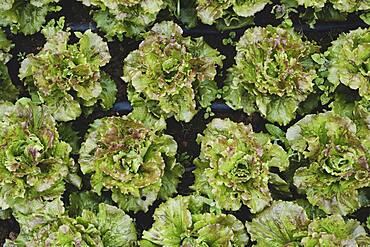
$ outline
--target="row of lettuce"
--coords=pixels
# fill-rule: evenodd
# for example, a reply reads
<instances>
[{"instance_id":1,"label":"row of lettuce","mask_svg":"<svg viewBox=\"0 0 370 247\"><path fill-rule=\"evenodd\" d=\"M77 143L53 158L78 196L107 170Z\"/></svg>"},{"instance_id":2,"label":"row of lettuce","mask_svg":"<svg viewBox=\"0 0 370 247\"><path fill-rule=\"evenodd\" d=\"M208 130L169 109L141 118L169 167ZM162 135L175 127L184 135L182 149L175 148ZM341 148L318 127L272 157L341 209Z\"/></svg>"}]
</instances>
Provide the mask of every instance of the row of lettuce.
<instances>
[{"instance_id":1,"label":"row of lettuce","mask_svg":"<svg viewBox=\"0 0 370 247\"><path fill-rule=\"evenodd\" d=\"M328 105L342 87L357 91L359 96L355 99L367 109L370 96L369 75L370 67L369 63L370 28L360 28L340 35L324 53L320 52L320 47L314 42L306 40L291 27L255 27L247 29L236 45L235 63L228 71L223 87L219 88L215 80L218 70L222 67L225 56L207 44L202 38L185 37L180 26L169 20L154 25L136 50L130 52L124 60L122 79L128 84L127 95L135 111L148 111L157 118L174 118L179 121L190 122L200 109L205 109L209 113L212 102L221 98L234 110L240 109L249 114L257 112L269 121L281 125L287 125L299 115L309 113L319 105ZM19 74L33 100L47 105L51 110L56 120L65 122L77 119L81 115L88 115L98 106L105 111L111 109L116 100L117 90L116 84L109 75L101 70L111 59L108 44L98 35L89 30L83 33L74 32L78 42L72 43L70 29L64 29L64 18L57 21L52 20L41 30L47 41L43 48L36 54L28 54L21 63ZM6 38L5 32L0 31L1 59L1 76L4 89L0 99L5 100L13 100L17 98L18 93L9 76L6 65L11 57L10 50L13 46Z\"/></svg>"},{"instance_id":2,"label":"row of lettuce","mask_svg":"<svg viewBox=\"0 0 370 247\"><path fill-rule=\"evenodd\" d=\"M274 135L254 132L251 126L225 119L214 118L197 140L201 147L200 156L194 160L195 183L190 188L195 192L188 196L177 196L177 187L184 172L184 167L176 158L177 144L171 136L164 134L165 122L152 117L146 112L97 119L91 125L81 146L77 164L71 157L72 147L61 139L51 110L45 105L39 105L27 98L21 98L14 104L5 102L0 105L0 144L0 215L3 219L13 215L19 223L21 231L17 239L8 239L4 246L221 246L246 246L250 240L247 231L257 246L370 246L370 238L359 221L351 218L351 214L362 207L369 206L370 172L368 161L370 148L369 129L369 111L356 103L335 102L331 111L306 116L287 130L286 134L270 126ZM127 213L147 212L150 206L158 199L164 202L153 213L154 222L151 228L143 232L140 240L133 220ZM244 224L229 212L239 210L244 204L254 216ZM71 192L66 206L61 199L67 187L72 191L78 191L83 184L79 167L88 183L89 192ZM287 197L291 196L293 185L306 199L273 200L281 194ZM278 136L288 151L275 141ZM370 228L370 216L366 224Z\"/></svg>"},{"instance_id":3,"label":"row of lettuce","mask_svg":"<svg viewBox=\"0 0 370 247\"><path fill-rule=\"evenodd\" d=\"M357 13L366 23L370 24L370 0L352 0L282 0L278 2L270 0L168 0L127 0L123 1L101 0L76 0L91 8L91 14L99 29L106 33L107 38L137 37L146 31L149 26L153 24L161 10L168 9L171 14L189 27L195 27L199 22L210 25L214 24L220 29L230 29L253 23L253 16L268 6L273 6L273 12L277 18L287 18L293 13L299 13L301 18L313 26L317 19L328 21L344 21L349 13ZM61 11L60 0L7 0L0 3L0 26L9 26L14 33L20 32L26 35L36 33L44 23L48 13Z\"/></svg>"}]
</instances>

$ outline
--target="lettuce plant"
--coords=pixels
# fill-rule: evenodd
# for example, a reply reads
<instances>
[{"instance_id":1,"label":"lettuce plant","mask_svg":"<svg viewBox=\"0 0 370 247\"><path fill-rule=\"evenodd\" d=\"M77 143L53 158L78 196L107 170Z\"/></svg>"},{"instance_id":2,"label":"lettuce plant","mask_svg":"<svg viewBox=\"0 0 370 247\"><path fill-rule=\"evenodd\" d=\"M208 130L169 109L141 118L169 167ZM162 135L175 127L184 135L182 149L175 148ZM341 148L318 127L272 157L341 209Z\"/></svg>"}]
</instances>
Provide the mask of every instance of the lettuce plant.
<instances>
[{"instance_id":1,"label":"lettuce plant","mask_svg":"<svg viewBox=\"0 0 370 247\"><path fill-rule=\"evenodd\" d=\"M0 88L1 86L0 95L0 102L1 100L8 101L12 101L16 99L18 95L18 91L17 89L13 84L9 75L7 66L5 65L8 63L12 56L9 52L14 46L7 38L5 33L0 27Z\"/></svg>"},{"instance_id":2,"label":"lettuce plant","mask_svg":"<svg viewBox=\"0 0 370 247\"><path fill-rule=\"evenodd\" d=\"M292 202L280 201L274 201L271 206L255 216L251 222L246 222L247 229L251 236L251 239L257 243L253 246L260 247L269 246L273 247L296 246L302 246L300 243L303 237L307 236L307 229L310 222L304 209L300 206Z\"/></svg>"},{"instance_id":3,"label":"lettuce plant","mask_svg":"<svg viewBox=\"0 0 370 247\"><path fill-rule=\"evenodd\" d=\"M247 30L236 45L237 53L235 58L236 63L230 70L223 91L223 96L227 104L234 109L241 109L248 114L258 111L268 120L272 122L276 122L282 125L286 125L294 118L300 103L306 100L309 95L314 91L314 79L317 77L316 72L316 65L311 56L318 52L318 46L311 42L307 41L303 41L301 36L292 29L285 29L278 27L267 26L251 28Z\"/></svg>"},{"instance_id":4,"label":"lettuce plant","mask_svg":"<svg viewBox=\"0 0 370 247\"><path fill-rule=\"evenodd\" d=\"M40 30L46 19L46 15L50 12L60 11L61 7L57 6L58 0L4 0L0 2L0 26L10 26L12 32L16 33L20 32L26 35L34 34Z\"/></svg>"},{"instance_id":5,"label":"lettuce plant","mask_svg":"<svg viewBox=\"0 0 370 247\"><path fill-rule=\"evenodd\" d=\"M345 34L341 34L335 41L334 40L326 53L329 65L328 66L328 81L331 83L327 86L322 89L332 93L336 89L338 85L342 84L354 90L358 90L360 96L369 102L370 98L370 48L369 50L370 42L370 28L366 28L364 29L360 28Z\"/></svg>"},{"instance_id":6,"label":"lettuce plant","mask_svg":"<svg viewBox=\"0 0 370 247\"><path fill-rule=\"evenodd\" d=\"M205 43L202 38L183 37L181 28L176 24L172 22L161 22L153 27L151 31L147 33L146 39L140 44L139 49L130 53L124 62L124 74L123 78L128 84L128 97L134 108L145 108L154 115L158 117L162 116L166 118L174 116L176 120L181 121L189 122L197 112L199 108L198 104L203 108L210 106L211 102L215 99L218 92L217 84L214 80L216 73L216 66L222 66L222 60L224 57L220 55L218 51L212 48Z\"/></svg>"},{"instance_id":7,"label":"lettuce plant","mask_svg":"<svg viewBox=\"0 0 370 247\"><path fill-rule=\"evenodd\" d=\"M289 6L293 6L297 5L299 6L303 6L306 8L314 8L316 12L318 12L323 9L326 4L332 4L334 9L336 9L341 12L346 13L356 12L357 11L370 10L370 1L368 0L359 0L361 1L353 0L283 0L282 3L286 4Z\"/></svg>"},{"instance_id":8,"label":"lettuce plant","mask_svg":"<svg viewBox=\"0 0 370 247\"><path fill-rule=\"evenodd\" d=\"M80 187L80 178L76 175L77 169L70 155L71 148L67 143L60 141L55 121L51 115L51 111L45 106L38 106L29 99L23 97L14 104L10 103L1 103L0 106L0 176L0 208L5 209L10 208L14 211L22 211L27 209L33 200L39 202L47 201L59 197L64 193L66 180Z\"/></svg>"},{"instance_id":9,"label":"lettuce plant","mask_svg":"<svg viewBox=\"0 0 370 247\"><path fill-rule=\"evenodd\" d=\"M294 12L300 11L299 7L304 7L305 11L300 13L300 17L307 21L309 25L313 28L317 20L321 20L325 22L332 21L345 21L347 17L348 13L357 12L363 20L367 23L369 23L370 0L306 0L281 0L282 8L275 8L275 13L280 17L282 16L289 17L289 13Z\"/></svg>"},{"instance_id":10,"label":"lettuce plant","mask_svg":"<svg viewBox=\"0 0 370 247\"><path fill-rule=\"evenodd\" d=\"M140 121L131 115L127 117L109 117L101 119L97 119L90 127L85 142L81 145L79 162L81 166L81 169L84 174L91 174L91 184L93 191L100 195L104 191L111 191L113 200L125 211L147 211L149 206L158 198L166 199L176 192L176 187L183 172L183 168L180 164L176 162L175 156L177 149L177 144L171 136L163 134L165 123L148 121L145 115Z\"/></svg>"},{"instance_id":11,"label":"lettuce plant","mask_svg":"<svg viewBox=\"0 0 370 247\"><path fill-rule=\"evenodd\" d=\"M104 32L108 38L112 38L116 35L121 41L124 35L128 37L136 37L145 32L149 26L153 24L156 19L156 17L160 10L166 8L167 6L164 0L91 0L79 0L85 5L95 7L92 11L93 17L98 27Z\"/></svg>"},{"instance_id":12,"label":"lettuce plant","mask_svg":"<svg viewBox=\"0 0 370 247\"><path fill-rule=\"evenodd\" d=\"M370 150L370 101L363 99L354 101L349 98L347 94L337 94L335 97L335 101L330 104L330 106L335 113L344 117L348 117L355 123L356 127L356 136L361 140L362 144L365 148L365 149Z\"/></svg>"},{"instance_id":13,"label":"lettuce plant","mask_svg":"<svg viewBox=\"0 0 370 247\"><path fill-rule=\"evenodd\" d=\"M115 84L108 75L100 71L101 67L107 64L111 58L107 43L98 35L88 30L84 33L75 33L79 41L73 44L69 42L71 32L67 31L63 31L64 21L62 17L56 24L53 19L42 31L46 39L46 43L42 49L37 55L29 54L26 59L22 62L19 73L19 77L25 81L33 98L37 98L48 106L53 113L54 118L58 121L68 121L73 120L80 116L82 111L80 107L85 107L85 111L92 107L99 101L103 109L110 109L114 103L117 90Z\"/></svg>"},{"instance_id":14,"label":"lettuce plant","mask_svg":"<svg viewBox=\"0 0 370 247\"><path fill-rule=\"evenodd\" d=\"M256 13L264 9L266 4L270 3L270 0L240 0L242 1L234 0L196 0L197 4L197 12L198 16L203 23L210 25L214 24L217 20L224 19L230 14L234 16L234 18L241 17L251 17Z\"/></svg>"},{"instance_id":15,"label":"lettuce plant","mask_svg":"<svg viewBox=\"0 0 370 247\"><path fill-rule=\"evenodd\" d=\"M294 184L300 193L305 193L309 202L314 205L317 206L328 214L337 214L346 215L353 212L361 207L361 202L359 190L370 186L370 181L369 154L368 149L357 135L356 125L349 118L340 116L332 112L313 115L308 115L287 130L286 137L293 150L302 156L302 165L307 164L301 168L297 169L294 175ZM367 129L367 136L369 136L369 129Z\"/></svg>"},{"instance_id":16,"label":"lettuce plant","mask_svg":"<svg viewBox=\"0 0 370 247\"><path fill-rule=\"evenodd\" d=\"M233 122L228 119L214 119L207 127L203 135L198 136L197 141L201 146L201 151L200 155L194 162L196 168L193 172L195 176L195 184L191 187L196 191L205 195L214 200L222 208L228 210L238 210L243 204L248 206L252 213L259 212L269 205L272 200L268 185L271 176L278 176L277 174L273 174L268 170L273 167L277 168L281 171L286 169L289 165L287 153L279 145L271 143L270 137L262 133L254 133L251 126Z\"/></svg>"},{"instance_id":17,"label":"lettuce plant","mask_svg":"<svg viewBox=\"0 0 370 247\"><path fill-rule=\"evenodd\" d=\"M257 242L255 246L269 246L273 247L296 246L308 247L325 246L355 246L362 247L369 246L370 242L370 238L364 229L357 220L350 219L345 221L341 215L333 215L321 218L308 219L304 208L292 202L275 201L271 206L258 215L250 222L246 222L246 227L251 235L251 239Z\"/></svg>"},{"instance_id":18,"label":"lettuce plant","mask_svg":"<svg viewBox=\"0 0 370 247\"><path fill-rule=\"evenodd\" d=\"M342 216L338 215L333 215L325 218L319 219L315 219L308 227L308 232L307 237L302 238L302 244L304 247L327 246L352 246L365 247L370 246L370 238L367 234L365 230L360 224L357 220L350 219L345 221Z\"/></svg>"},{"instance_id":19,"label":"lettuce plant","mask_svg":"<svg viewBox=\"0 0 370 247\"><path fill-rule=\"evenodd\" d=\"M306 8L314 8L317 12L321 10L327 4L331 3L335 9L339 10L341 12L349 12L347 13L364 10L369 10L370 8L370 1L368 0L359 0L361 1L353 0L283 0L282 2L291 6L297 5L302 6Z\"/></svg>"},{"instance_id":20,"label":"lettuce plant","mask_svg":"<svg viewBox=\"0 0 370 247\"><path fill-rule=\"evenodd\" d=\"M247 245L249 239L243 224L234 216L230 214L225 214L212 212L213 202L210 200L200 196L177 196L161 204L154 212L154 222L152 228L143 232L143 239L140 243L141 247L162 246L234 246L239 247Z\"/></svg>"},{"instance_id":21,"label":"lettuce plant","mask_svg":"<svg viewBox=\"0 0 370 247\"><path fill-rule=\"evenodd\" d=\"M97 212L93 212L89 210L84 210L81 216L74 218L69 217L65 212L62 202L60 200L51 203L40 212L35 212L31 214L16 214L15 216L20 225L21 230L17 239L13 241L7 240L4 247L27 246L65 246L98 247L102 246L109 247L125 247L136 246L137 239L135 226L133 220L121 210L116 207L109 205L103 203L99 204Z\"/></svg>"}]
</instances>

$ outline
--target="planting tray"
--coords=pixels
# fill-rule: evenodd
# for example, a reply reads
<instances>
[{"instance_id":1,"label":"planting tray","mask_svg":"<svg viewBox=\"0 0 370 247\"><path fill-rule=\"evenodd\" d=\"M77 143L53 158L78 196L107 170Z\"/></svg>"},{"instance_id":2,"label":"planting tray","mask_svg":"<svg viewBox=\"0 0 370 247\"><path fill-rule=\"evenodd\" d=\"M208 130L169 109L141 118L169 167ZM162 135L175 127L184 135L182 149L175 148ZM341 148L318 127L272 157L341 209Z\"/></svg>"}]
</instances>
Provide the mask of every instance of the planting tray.
<instances>
[{"instance_id":1,"label":"planting tray","mask_svg":"<svg viewBox=\"0 0 370 247\"><path fill-rule=\"evenodd\" d=\"M247 115L241 111L234 111L220 100L215 102L211 107L214 114L210 119L203 119L204 111L199 112L190 123L181 123L171 119L167 120L167 133L173 136L179 145L179 153L187 153L192 159L199 155L199 147L196 142L197 134L202 132L213 117L228 118L238 122L251 123L255 132L265 131L266 120L258 114ZM80 118L72 124L79 133L80 137L84 136L90 123L94 120L106 116L127 114L133 109L127 99L126 84L121 78L124 58L133 50L137 49L140 41L125 38L122 42L117 41L109 42L109 46L112 57L110 63L103 68L116 81L118 88L117 101L112 110L105 112L98 109L88 116ZM356 15L349 15L347 22L318 23L314 29L305 24L300 22L297 16L292 16L295 29L305 35L307 39L316 41L324 51L340 33L366 26ZM233 46L223 44L223 39L229 38L230 32L236 32L235 40L236 42L248 27L222 32L210 26L201 25L194 29L184 29L184 35L195 37L202 36L208 44L217 49L226 56L223 69L218 73L217 82L222 87L227 69L232 66L236 52ZM13 58L8 64L12 80L22 89L21 96L29 96L18 77L19 65L19 54L37 53L42 48L45 41L40 33L29 36L8 34L8 36L14 43L16 47L12 50ZM89 9L75 0L61 0L62 11L48 16L49 19L65 16L67 25L74 31L84 31L90 28L98 32L89 14ZM161 201L157 201L147 213L130 214L136 221L139 234L151 226L154 209L159 205ZM14 219L4 221L0 221L0 247L6 237L14 237L19 231L19 227ZM280 22L273 18L271 5L261 12L257 14L255 19L256 25L263 26L269 24L276 25ZM189 188L194 179L192 174L193 166L190 161L179 187L179 194L187 195L191 192ZM250 218L251 214L246 207L242 207L238 212L230 212L244 222ZM364 208L356 212L353 216L363 222L370 208ZM168 12L164 11L159 15L158 20L172 20ZM313 112L320 112L328 107L324 105L317 108ZM285 130L301 118L299 115L290 125L281 128ZM69 191L64 196L64 200L67 201ZM281 199L290 199L281 194ZM295 198L301 198L299 194L294 194ZM87 183L83 189L88 189ZM102 37L105 34L99 32Z\"/></svg>"}]
</instances>

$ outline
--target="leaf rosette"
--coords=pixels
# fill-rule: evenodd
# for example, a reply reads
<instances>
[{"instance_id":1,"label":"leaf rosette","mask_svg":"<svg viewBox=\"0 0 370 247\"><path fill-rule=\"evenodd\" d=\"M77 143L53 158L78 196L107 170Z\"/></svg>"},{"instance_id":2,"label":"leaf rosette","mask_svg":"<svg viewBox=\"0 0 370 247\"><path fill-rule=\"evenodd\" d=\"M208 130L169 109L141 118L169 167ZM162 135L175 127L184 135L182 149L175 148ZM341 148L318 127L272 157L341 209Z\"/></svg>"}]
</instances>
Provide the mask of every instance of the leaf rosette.
<instances>
[{"instance_id":1,"label":"leaf rosette","mask_svg":"<svg viewBox=\"0 0 370 247\"><path fill-rule=\"evenodd\" d=\"M177 149L177 144L171 136L162 133L165 124L160 122L148 122L137 120L130 116L125 117L112 117L95 120L89 129L85 142L81 146L79 162L81 166L81 169L84 174L91 174L91 185L94 191L100 195L104 191L111 191L113 200L125 211L147 211L149 206L158 198L166 199L176 192L176 187L183 172L183 168L180 164L176 162L175 156Z\"/></svg>"},{"instance_id":2,"label":"leaf rosette","mask_svg":"<svg viewBox=\"0 0 370 247\"><path fill-rule=\"evenodd\" d=\"M266 26L268 27L258 27L247 29L236 46L237 54L235 58L236 64L230 69L223 91L223 96L227 104L234 109L241 109L248 114L258 111L268 120L272 122L276 122L282 125L286 125L294 118L300 103L306 100L309 95L314 91L314 81L317 77L316 72L317 66L311 56L320 51L314 43L307 41L303 41L301 36L292 29L285 29L278 27Z\"/></svg>"},{"instance_id":3,"label":"leaf rosette","mask_svg":"<svg viewBox=\"0 0 370 247\"><path fill-rule=\"evenodd\" d=\"M243 204L248 206L252 213L261 212L272 200L268 185L271 176L278 175L270 173L269 169L273 167L277 168L282 171L288 167L289 163L287 154L281 146L272 143L268 135L261 133L254 133L251 126L233 122L230 120L214 119L207 127L203 135L198 136L197 141L201 146L201 151L200 155L194 162L196 168L193 172L195 176L195 184L192 186L193 190L205 195L214 200L222 208L228 210L238 210Z\"/></svg>"},{"instance_id":4,"label":"leaf rosette","mask_svg":"<svg viewBox=\"0 0 370 247\"><path fill-rule=\"evenodd\" d=\"M326 53L329 65L328 66L328 80L330 84L322 89L332 92L341 84L342 84L354 90L358 90L359 95L369 102L370 98L370 28L360 28L345 34L341 34L335 41L334 40Z\"/></svg>"},{"instance_id":5,"label":"leaf rosette","mask_svg":"<svg viewBox=\"0 0 370 247\"><path fill-rule=\"evenodd\" d=\"M124 62L124 75L122 79L128 82L128 97L134 108L145 108L155 116L169 118L173 116L180 121L189 122L197 112L199 107L198 104L203 108L209 107L214 99L215 101L218 91L217 84L214 80L216 73L216 66L222 66L222 62L223 56L216 50L207 45L202 38L183 37L181 27L172 22L162 22L154 26L151 31L147 33L146 39L140 44L139 49L130 53Z\"/></svg>"},{"instance_id":6,"label":"leaf rosette","mask_svg":"<svg viewBox=\"0 0 370 247\"><path fill-rule=\"evenodd\" d=\"M257 242L254 246L268 246L277 247L294 246L298 247L337 246L353 246L364 247L370 245L370 239L365 230L357 220L349 219L344 221L343 217L337 214L325 217L316 217L312 220L308 219L305 209L293 202L281 201L275 201L271 206L260 213L250 222L246 222L246 227L251 235L251 239Z\"/></svg>"},{"instance_id":7,"label":"leaf rosette","mask_svg":"<svg viewBox=\"0 0 370 247\"><path fill-rule=\"evenodd\" d=\"M342 216L338 215L334 215L324 218L320 219L316 219L309 225L308 230L308 236L302 239L302 245L305 247L328 246L351 246L366 247L370 245L370 238L364 229L357 220L350 219L345 221Z\"/></svg>"},{"instance_id":8,"label":"leaf rosette","mask_svg":"<svg viewBox=\"0 0 370 247\"><path fill-rule=\"evenodd\" d=\"M71 147L66 143L60 140L57 130L55 121L50 113L50 109L44 106L38 106L29 99L23 97L14 104L8 103L4 103L0 104L0 146L0 208L5 209L10 208L14 211L23 211L28 210L29 204L34 200L40 202L51 200L60 196L64 193L66 180L80 187L80 178L76 175L77 169L72 158L70 157Z\"/></svg>"},{"instance_id":9,"label":"leaf rosette","mask_svg":"<svg viewBox=\"0 0 370 247\"><path fill-rule=\"evenodd\" d=\"M303 164L307 163L308 165L300 168L295 172L294 179L294 183L300 192L305 193L309 202L314 205L317 206L328 214L337 214L346 215L353 212L361 207L360 200L359 190L370 186L369 174L370 170L368 162L369 158L369 152L357 135L357 130L356 126L349 118L340 116L332 112L328 112L320 114L307 116L288 129L286 136L293 150L303 156Z\"/></svg>"},{"instance_id":10,"label":"leaf rosette","mask_svg":"<svg viewBox=\"0 0 370 247\"><path fill-rule=\"evenodd\" d=\"M87 111L90 109L99 101L104 110L110 109L114 103L117 91L115 83L108 75L99 70L109 62L111 57L107 43L98 35L88 30L84 33L75 33L78 39L78 43L69 44L71 34L68 30L63 32L64 24L64 18L61 18L56 24L53 19L42 31L46 39L46 43L42 49L38 54L29 54L26 59L22 62L19 73L19 77L26 83L32 96L45 103L52 110L54 118L58 121L68 121L73 120L80 116L82 112L82 106Z\"/></svg>"}]
</instances>

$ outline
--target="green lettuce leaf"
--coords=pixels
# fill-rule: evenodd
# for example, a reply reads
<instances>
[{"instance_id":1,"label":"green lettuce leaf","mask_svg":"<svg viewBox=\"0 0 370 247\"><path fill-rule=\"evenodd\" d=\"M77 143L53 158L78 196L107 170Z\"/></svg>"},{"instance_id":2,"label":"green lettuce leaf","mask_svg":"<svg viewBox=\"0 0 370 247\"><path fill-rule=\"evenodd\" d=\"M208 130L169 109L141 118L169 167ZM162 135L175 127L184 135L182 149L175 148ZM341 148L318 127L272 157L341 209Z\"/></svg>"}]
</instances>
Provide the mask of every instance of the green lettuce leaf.
<instances>
[{"instance_id":1,"label":"green lettuce leaf","mask_svg":"<svg viewBox=\"0 0 370 247\"><path fill-rule=\"evenodd\" d=\"M85 142L81 145L79 162L81 166L81 169L84 174L91 174L91 184L93 191L101 195L102 191L112 191L112 198L124 211L147 211L149 206L158 198L165 199L176 192L176 187L184 170L182 166L176 162L175 156L177 149L177 144L171 136L165 135L162 131L164 127L162 123L143 122L134 118L132 114L127 117L111 117L96 120L90 127Z\"/></svg>"},{"instance_id":2,"label":"green lettuce leaf","mask_svg":"<svg viewBox=\"0 0 370 247\"><path fill-rule=\"evenodd\" d=\"M47 41L41 51L37 55L29 54L21 65L19 76L26 83L31 94L50 107L54 113L53 115L57 121L68 121L73 120L81 115L81 106L88 107L93 107L100 99L104 110L110 108L115 100L117 90L114 83L109 79L107 74L101 73L100 68L108 63L111 57L108 46L100 36L88 30L84 33L75 33L79 41L73 44L69 44L70 30L63 31L64 21L62 17L56 24L53 19L42 31Z\"/></svg>"},{"instance_id":3,"label":"green lettuce leaf","mask_svg":"<svg viewBox=\"0 0 370 247\"><path fill-rule=\"evenodd\" d=\"M292 149L308 161L309 166L301 167L295 172L294 179L294 183L300 193L306 193L308 201L313 205L317 206L328 214L337 214L346 215L353 212L361 207L358 190L370 186L369 152L357 135L356 126L349 118L339 116L332 112L328 112L315 115L308 115L287 130L286 137Z\"/></svg>"},{"instance_id":4,"label":"green lettuce leaf","mask_svg":"<svg viewBox=\"0 0 370 247\"><path fill-rule=\"evenodd\" d=\"M318 52L318 46L311 42L307 41L303 41L301 36L292 29L285 29L278 27L266 26L268 27L258 27L247 29L236 46L237 52L236 59L236 65L229 69L229 73L223 89L223 96L227 104L234 109L240 109L249 114L257 111L261 113L267 120L284 125L288 124L295 116L300 103L305 101L310 94L314 91L314 80L317 76L316 73L317 65L314 61L311 56Z\"/></svg>"},{"instance_id":5,"label":"green lettuce leaf","mask_svg":"<svg viewBox=\"0 0 370 247\"><path fill-rule=\"evenodd\" d=\"M354 0L329 0L333 5L334 7L342 12L352 12L364 10L370 10L370 0L364 0L360 1Z\"/></svg>"},{"instance_id":6,"label":"green lettuce leaf","mask_svg":"<svg viewBox=\"0 0 370 247\"><path fill-rule=\"evenodd\" d=\"M354 90L358 90L359 95L369 102L370 98L370 82L369 84L370 76L370 28L364 29L360 28L348 33L340 35L337 40L333 41L331 46L326 53L327 58L329 63L328 68L328 81L331 83L327 89L329 93L334 92L338 85L342 84Z\"/></svg>"},{"instance_id":7,"label":"green lettuce leaf","mask_svg":"<svg viewBox=\"0 0 370 247\"><path fill-rule=\"evenodd\" d=\"M94 19L97 24L98 28L105 32L108 39L111 39L116 36L120 40L122 40L123 36L130 37L138 37L147 31L147 28L151 26L154 22L158 13L167 6L163 0L124 0L120 1L114 0L80 0L84 5L96 7L95 9L91 11Z\"/></svg>"},{"instance_id":8,"label":"green lettuce leaf","mask_svg":"<svg viewBox=\"0 0 370 247\"><path fill-rule=\"evenodd\" d=\"M349 98L347 94L338 94L335 96L335 100L330 106L335 113L344 117L348 117L355 123L356 127L356 134L359 138L366 149L370 151L370 134L369 136L370 130L370 101L365 99L357 100L353 100Z\"/></svg>"},{"instance_id":9,"label":"green lettuce leaf","mask_svg":"<svg viewBox=\"0 0 370 247\"><path fill-rule=\"evenodd\" d=\"M214 119L207 127L203 135L198 136L197 141L201 146L201 151L200 155L194 162L196 168L193 172L195 176L195 183L192 187L193 190L205 195L214 200L222 208L228 210L239 210L243 204L248 206L252 213L261 212L272 200L268 185L271 177L270 168L274 167L282 171L288 167L289 163L287 153L278 145L272 143L268 135L261 133L254 133L251 126L233 122L228 119Z\"/></svg>"},{"instance_id":10,"label":"green lettuce leaf","mask_svg":"<svg viewBox=\"0 0 370 247\"><path fill-rule=\"evenodd\" d=\"M322 219L316 219L309 225L308 230L308 236L302 239L302 244L304 247L327 246L351 246L366 247L370 245L370 238L367 234L365 230L358 221L351 219L346 221L339 215L332 215Z\"/></svg>"},{"instance_id":11,"label":"green lettuce leaf","mask_svg":"<svg viewBox=\"0 0 370 247\"><path fill-rule=\"evenodd\" d=\"M162 22L154 26L151 31L147 33L147 37L140 45L138 49L130 53L124 61L123 75L122 79L128 82L128 97L135 110L139 108L144 108L158 118L162 116L165 118L175 117L175 120L189 122L199 110L199 105L203 108L210 106L211 102L216 98L218 90L217 84L214 80L216 73L216 66L222 66L222 60L224 57L216 50L207 45L202 38L183 37L181 27L172 22Z\"/></svg>"},{"instance_id":12,"label":"green lettuce leaf","mask_svg":"<svg viewBox=\"0 0 370 247\"><path fill-rule=\"evenodd\" d=\"M250 17L260 11L264 9L264 8L271 0L225 0L221 1L217 0L197 0L197 12L198 16L203 23L210 25L214 24L217 20L221 20L227 18L231 15L234 19L238 17Z\"/></svg>"},{"instance_id":13,"label":"green lettuce leaf","mask_svg":"<svg viewBox=\"0 0 370 247\"><path fill-rule=\"evenodd\" d=\"M355 12L360 15L365 11L365 14L370 8L370 0L364 0L360 1L354 0L281 0L282 5L277 8L275 6L275 13L279 19L281 17L289 18L289 14L299 12L301 18L309 24L312 29L318 20L325 22L329 22L346 21L348 13L352 13Z\"/></svg>"},{"instance_id":14,"label":"green lettuce leaf","mask_svg":"<svg viewBox=\"0 0 370 247\"><path fill-rule=\"evenodd\" d=\"M58 12L61 8L57 4L60 0L33 0L29 1L21 0L5 0L0 3L0 26L10 26L12 32L16 33L20 32L26 35L30 35L35 33L39 31L46 20L46 15L50 12Z\"/></svg>"},{"instance_id":15,"label":"green lettuce leaf","mask_svg":"<svg viewBox=\"0 0 370 247\"><path fill-rule=\"evenodd\" d=\"M62 195L65 189L65 183L68 181L79 187L81 183L81 179L77 176L77 169L72 158L70 157L71 147L66 143L60 140L55 121L51 114L49 109L45 106L38 106L29 99L23 97L14 104L8 103L4 103L0 104L0 127L2 130L0 134L0 144L2 148L0 150L0 208L4 209L11 208L15 211L21 211L28 210L32 200L39 201L47 201L58 197Z\"/></svg>"},{"instance_id":16,"label":"green lettuce leaf","mask_svg":"<svg viewBox=\"0 0 370 247\"><path fill-rule=\"evenodd\" d=\"M137 246L137 239L136 228L133 220L124 211L117 208L117 207L102 203L98 207L98 213L96 214L88 210L84 210L81 217L77 217L77 222L82 225L89 230L94 226L99 232L101 238L102 246L107 247L126 247Z\"/></svg>"},{"instance_id":17,"label":"green lettuce leaf","mask_svg":"<svg viewBox=\"0 0 370 247\"><path fill-rule=\"evenodd\" d=\"M102 203L97 206L97 212L93 212L86 209L82 211L81 217L72 218L66 215L63 204L60 199L49 202L42 207L35 207L34 210L26 213L16 213L15 216L20 225L21 231L17 238L13 241L9 240L5 243L4 247L27 246L70 246L93 247L126 247L137 246L137 242L136 229L133 220L121 210L113 206Z\"/></svg>"},{"instance_id":18,"label":"green lettuce leaf","mask_svg":"<svg viewBox=\"0 0 370 247\"><path fill-rule=\"evenodd\" d=\"M154 213L154 222L152 228L143 232L143 239L140 244L144 247L155 246L210 246L214 247L231 246L246 246L249 240L243 225L234 215L210 212L212 209L212 201L199 196L177 196L176 198L172 198L158 207Z\"/></svg>"},{"instance_id":19,"label":"green lettuce leaf","mask_svg":"<svg viewBox=\"0 0 370 247\"><path fill-rule=\"evenodd\" d=\"M13 101L17 99L19 93L18 90L13 84L9 75L7 66L6 65L11 58L12 57L10 53L9 54L10 50L15 46L7 39L5 32L0 28L0 88L1 86L0 95L0 102L1 100L8 101Z\"/></svg>"},{"instance_id":20,"label":"green lettuce leaf","mask_svg":"<svg viewBox=\"0 0 370 247\"><path fill-rule=\"evenodd\" d=\"M300 246L300 243L303 237L307 236L307 228L310 221L308 218L304 209L293 202L274 201L271 206L260 213L250 222L246 222L246 226L252 240L257 242L254 246L260 247L269 246L273 247Z\"/></svg>"}]
</instances>

